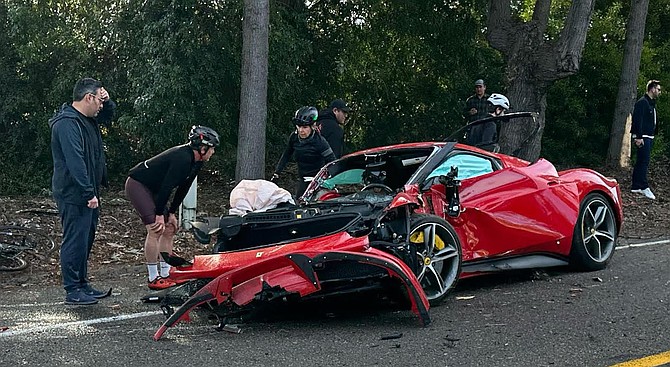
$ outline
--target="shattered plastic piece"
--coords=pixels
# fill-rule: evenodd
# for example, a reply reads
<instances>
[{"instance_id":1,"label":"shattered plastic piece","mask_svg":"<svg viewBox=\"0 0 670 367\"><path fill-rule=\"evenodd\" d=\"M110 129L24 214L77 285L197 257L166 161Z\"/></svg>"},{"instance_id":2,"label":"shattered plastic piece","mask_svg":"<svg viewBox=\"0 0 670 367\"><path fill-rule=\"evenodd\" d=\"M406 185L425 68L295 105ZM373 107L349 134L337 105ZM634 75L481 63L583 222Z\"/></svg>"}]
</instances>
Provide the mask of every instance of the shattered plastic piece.
<instances>
[{"instance_id":1,"label":"shattered plastic piece","mask_svg":"<svg viewBox=\"0 0 670 367\"><path fill-rule=\"evenodd\" d=\"M242 328L241 330L237 325L229 324L224 324L220 329L220 330L236 334L238 334L242 332Z\"/></svg>"},{"instance_id":2,"label":"shattered plastic piece","mask_svg":"<svg viewBox=\"0 0 670 367\"><path fill-rule=\"evenodd\" d=\"M475 296L458 296L457 295L456 300L470 300L475 298Z\"/></svg>"}]
</instances>

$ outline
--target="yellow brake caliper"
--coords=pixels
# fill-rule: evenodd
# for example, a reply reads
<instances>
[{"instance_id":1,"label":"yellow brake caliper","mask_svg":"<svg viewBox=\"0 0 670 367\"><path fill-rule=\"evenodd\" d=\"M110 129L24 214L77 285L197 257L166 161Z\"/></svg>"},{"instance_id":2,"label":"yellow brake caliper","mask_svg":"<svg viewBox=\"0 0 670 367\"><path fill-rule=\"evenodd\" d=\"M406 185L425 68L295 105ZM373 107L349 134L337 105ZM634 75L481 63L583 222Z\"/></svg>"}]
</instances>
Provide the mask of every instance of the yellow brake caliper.
<instances>
[{"instance_id":1,"label":"yellow brake caliper","mask_svg":"<svg viewBox=\"0 0 670 367\"><path fill-rule=\"evenodd\" d=\"M424 237L423 232L419 231L418 232L414 232L410 237L410 242L418 244L423 244L424 240ZM436 236L435 241L435 247L438 251L444 249L445 245L444 241L439 237L441 236ZM429 265L431 261L430 257L425 257L423 261L425 265Z\"/></svg>"}]
</instances>

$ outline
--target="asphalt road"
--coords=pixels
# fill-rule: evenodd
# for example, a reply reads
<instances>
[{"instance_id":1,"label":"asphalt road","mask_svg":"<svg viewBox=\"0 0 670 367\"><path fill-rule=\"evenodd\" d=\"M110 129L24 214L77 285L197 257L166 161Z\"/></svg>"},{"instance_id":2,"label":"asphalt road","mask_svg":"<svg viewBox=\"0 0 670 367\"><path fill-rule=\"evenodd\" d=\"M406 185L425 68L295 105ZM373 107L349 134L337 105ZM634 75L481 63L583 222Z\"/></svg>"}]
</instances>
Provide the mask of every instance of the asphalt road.
<instances>
[{"instance_id":1,"label":"asphalt road","mask_svg":"<svg viewBox=\"0 0 670 367\"><path fill-rule=\"evenodd\" d=\"M114 275L114 294L97 305L74 307L61 304L64 294L59 287L26 286L2 291L0 305L0 336L0 366L203 366L216 365L239 366L609 366L670 350L668 306L670 302L670 244L662 243L641 247L618 249L608 269L589 273L576 273L561 269L504 273L462 281L446 303L431 310L432 324L422 328L411 311L389 309L375 302L362 310L328 305L329 311L310 313L300 312L281 319L240 325L242 332L238 334L215 330L214 325L204 317L194 317L193 322L172 327L158 343L152 340L153 334L164 318L155 304L145 304L138 300L147 291L142 269Z\"/></svg>"}]
</instances>

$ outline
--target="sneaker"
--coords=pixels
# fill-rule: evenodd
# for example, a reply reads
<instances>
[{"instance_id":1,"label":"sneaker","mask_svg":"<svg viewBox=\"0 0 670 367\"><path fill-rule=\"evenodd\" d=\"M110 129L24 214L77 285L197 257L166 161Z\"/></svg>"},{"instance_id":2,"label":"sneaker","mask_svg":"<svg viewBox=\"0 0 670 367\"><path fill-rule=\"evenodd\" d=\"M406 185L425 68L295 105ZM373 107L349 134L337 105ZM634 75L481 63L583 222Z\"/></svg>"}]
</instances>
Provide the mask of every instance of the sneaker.
<instances>
[{"instance_id":1,"label":"sneaker","mask_svg":"<svg viewBox=\"0 0 670 367\"><path fill-rule=\"evenodd\" d=\"M645 188L647 189L642 190L641 194L642 194L646 197L652 200L655 200L656 198L655 196L649 188Z\"/></svg>"},{"instance_id":2,"label":"sneaker","mask_svg":"<svg viewBox=\"0 0 670 367\"><path fill-rule=\"evenodd\" d=\"M634 193L643 193L644 190L640 189L632 189L631 192Z\"/></svg>"},{"instance_id":3,"label":"sneaker","mask_svg":"<svg viewBox=\"0 0 670 367\"><path fill-rule=\"evenodd\" d=\"M172 287L176 285L177 284L173 281L169 279L163 278L159 276L159 277L148 283L148 287L153 290L160 290Z\"/></svg>"},{"instance_id":4,"label":"sneaker","mask_svg":"<svg viewBox=\"0 0 670 367\"><path fill-rule=\"evenodd\" d=\"M87 295L93 297L97 299L101 299L107 297L111 295L111 287L109 290L104 292L91 287L88 283L85 286L81 288L82 292L83 292Z\"/></svg>"},{"instance_id":5,"label":"sneaker","mask_svg":"<svg viewBox=\"0 0 670 367\"><path fill-rule=\"evenodd\" d=\"M75 290L77 291L68 292L65 299L64 303L67 305L90 305L98 303L97 299L93 297L88 295L81 290Z\"/></svg>"}]
</instances>

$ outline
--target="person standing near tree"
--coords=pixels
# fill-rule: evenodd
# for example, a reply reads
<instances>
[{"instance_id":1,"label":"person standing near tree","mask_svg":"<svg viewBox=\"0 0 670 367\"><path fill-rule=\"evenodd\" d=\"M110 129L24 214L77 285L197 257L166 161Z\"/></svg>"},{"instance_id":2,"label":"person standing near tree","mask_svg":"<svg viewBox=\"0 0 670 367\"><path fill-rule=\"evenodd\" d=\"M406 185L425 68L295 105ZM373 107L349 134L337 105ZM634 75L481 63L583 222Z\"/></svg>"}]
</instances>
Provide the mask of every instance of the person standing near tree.
<instances>
[{"instance_id":1,"label":"person standing near tree","mask_svg":"<svg viewBox=\"0 0 670 367\"><path fill-rule=\"evenodd\" d=\"M307 178L314 177L325 164L333 161L336 159L333 151L324 137L319 134L314 127L315 122L318 117L318 112L315 107L305 106L296 111L291 123L295 126L295 130L290 136L285 150L276 166L275 171L271 180L275 181L286 166L291 158L294 158L298 167L298 179L296 192L295 192L297 198L306 190L308 184Z\"/></svg>"},{"instance_id":2,"label":"person standing near tree","mask_svg":"<svg viewBox=\"0 0 670 367\"><path fill-rule=\"evenodd\" d=\"M486 93L486 85L482 79L475 80L475 94L469 97L466 101L465 107L463 110L463 116L468 122L472 122L484 118L488 116L488 105L487 101L489 97Z\"/></svg>"},{"instance_id":3,"label":"person standing near tree","mask_svg":"<svg viewBox=\"0 0 670 367\"><path fill-rule=\"evenodd\" d=\"M348 115L351 111L351 108L341 99L335 99L330 104L328 108L319 112L315 127L326 140L332 149L336 158L340 158L343 154L344 150L344 131L343 127L346 123Z\"/></svg>"},{"instance_id":4,"label":"person standing near tree","mask_svg":"<svg viewBox=\"0 0 670 367\"><path fill-rule=\"evenodd\" d=\"M203 126L193 126L190 130L187 143L170 148L155 156L138 164L130 169L125 185L125 193L140 217L147 230L144 247L148 276L148 288L156 290L165 289L177 284L169 278L170 265L160 258L160 252L173 253L173 239L179 228L175 213L184 199L203 164L211 158L220 142L219 136L213 129ZM168 203L174 189L174 195L170 203Z\"/></svg>"},{"instance_id":5,"label":"person standing near tree","mask_svg":"<svg viewBox=\"0 0 670 367\"><path fill-rule=\"evenodd\" d=\"M73 103L63 104L60 109L49 121L51 132L51 147L54 169L52 180L53 196L57 206L62 226L62 242L60 250L60 261L63 285L66 292L65 304L78 305L89 305L97 303L99 299L110 295L112 291L100 291L92 287L88 280L88 261L95 237L99 216L101 186L107 186L106 166L101 133L99 124L107 124L111 122L116 105L111 99L100 81L90 78L84 78L77 81L73 89Z\"/></svg>"},{"instance_id":6,"label":"person standing near tree","mask_svg":"<svg viewBox=\"0 0 670 367\"><path fill-rule=\"evenodd\" d=\"M467 136L467 144L489 151L498 152L499 150L496 122L491 120L476 125L472 127ZM504 115L510 108L510 104L507 97L498 93L492 93L487 101L489 114L486 117L494 117Z\"/></svg>"},{"instance_id":7,"label":"person standing near tree","mask_svg":"<svg viewBox=\"0 0 670 367\"><path fill-rule=\"evenodd\" d=\"M632 176L632 192L641 194L650 199L654 200L656 197L650 189L647 178L648 168L655 134L658 130L656 107L656 101L661 93L661 86L659 80L649 80L646 86L646 93L635 103L632 118L631 135L634 144L637 149L637 154Z\"/></svg>"}]
</instances>

